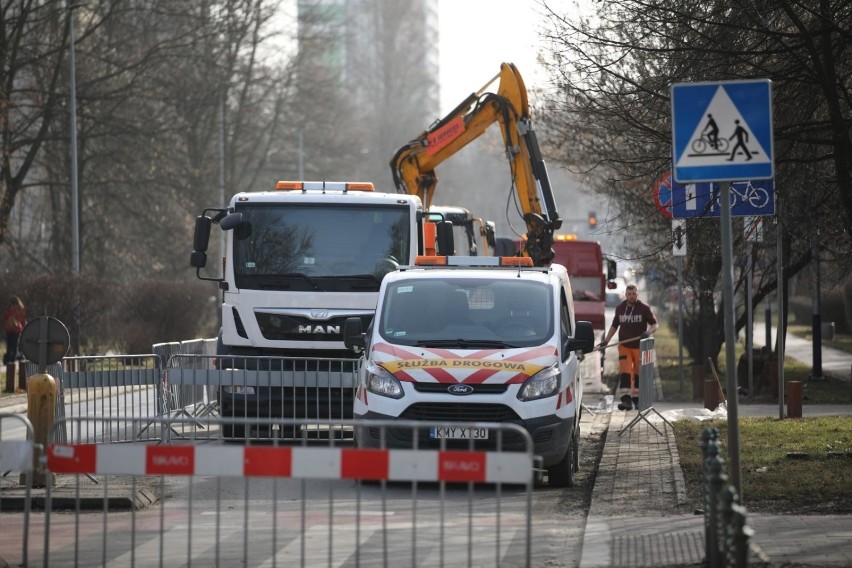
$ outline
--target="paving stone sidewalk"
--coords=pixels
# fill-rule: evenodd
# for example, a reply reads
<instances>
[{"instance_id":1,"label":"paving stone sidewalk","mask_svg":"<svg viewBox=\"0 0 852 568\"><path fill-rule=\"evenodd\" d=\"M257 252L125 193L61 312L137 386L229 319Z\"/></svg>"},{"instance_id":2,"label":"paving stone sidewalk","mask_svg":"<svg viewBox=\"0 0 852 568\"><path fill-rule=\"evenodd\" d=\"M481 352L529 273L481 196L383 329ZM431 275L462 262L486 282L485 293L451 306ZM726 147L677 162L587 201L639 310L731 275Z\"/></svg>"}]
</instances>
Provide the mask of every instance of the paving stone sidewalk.
<instances>
[{"instance_id":1,"label":"paving stone sidewalk","mask_svg":"<svg viewBox=\"0 0 852 568\"><path fill-rule=\"evenodd\" d=\"M689 508L685 485L672 429L652 411L648 418L662 434L642 419L626 431L637 412L613 411L611 407L592 409L596 414L594 424L599 428L609 419L603 453L592 495L592 502L587 521L580 568L700 566L704 558L704 519ZM829 567L852 566L852 515L810 516L748 514L746 523L756 531L752 541L761 554L752 554L753 566L798 566ZM664 414L663 406L654 406Z\"/></svg>"}]
</instances>

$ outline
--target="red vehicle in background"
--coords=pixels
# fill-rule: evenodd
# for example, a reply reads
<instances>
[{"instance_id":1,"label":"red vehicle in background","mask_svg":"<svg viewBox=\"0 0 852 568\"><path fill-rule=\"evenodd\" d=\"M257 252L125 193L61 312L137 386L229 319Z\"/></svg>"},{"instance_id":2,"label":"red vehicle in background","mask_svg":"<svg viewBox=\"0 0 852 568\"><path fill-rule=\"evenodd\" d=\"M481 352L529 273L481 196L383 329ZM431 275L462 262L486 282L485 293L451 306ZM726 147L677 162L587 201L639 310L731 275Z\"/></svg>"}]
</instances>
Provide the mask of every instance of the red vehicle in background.
<instances>
[{"instance_id":1,"label":"red vehicle in background","mask_svg":"<svg viewBox=\"0 0 852 568\"><path fill-rule=\"evenodd\" d=\"M573 293L576 321L590 321L596 330L602 330L606 328L605 309L607 283L616 277L614 261L604 261L601 245L596 241L588 241L578 240L574 234L555 234L553 240L553 250L555 254L552 262L564 265L569 275ZM523 249L522 244L518 243L519 249Z\"/></svg>"}]
</instances>

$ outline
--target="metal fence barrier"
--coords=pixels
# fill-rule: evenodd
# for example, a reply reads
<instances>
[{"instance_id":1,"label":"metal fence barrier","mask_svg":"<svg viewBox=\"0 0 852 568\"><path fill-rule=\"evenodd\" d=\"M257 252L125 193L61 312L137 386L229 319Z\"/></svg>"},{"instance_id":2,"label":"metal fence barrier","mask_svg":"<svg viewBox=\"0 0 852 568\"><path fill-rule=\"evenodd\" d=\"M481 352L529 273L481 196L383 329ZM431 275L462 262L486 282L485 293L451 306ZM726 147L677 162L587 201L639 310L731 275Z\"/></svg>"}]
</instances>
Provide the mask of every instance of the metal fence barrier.
<instances>
[{"instance_id":1,"label":"metal fence barrier","mask_svg":"<svg viewBox=\"0 0 852 568\"><path fill-rule=\"evenodd\" d=\"M57 381L58 387L55 415L57 422L66 417L107 416L142 417L162 415L164 405L162 383L162 360L155 354L135 354L131 355L66 357L62 361L47 368L47 373ZM131 441L118 436L118 432L100 431L95 435L93 431L75 430L70 432L60 432L60 439L76 442L110 442ZM34 375L37 371L34 364L28 363L28 376Z\"/></svg>"},{"instance_id":2,"label":"metal fence barrier","mask_svg":"<svg viewBox=\"0 0 852 568\"><path fill-rule=\"evenodd\" d=\"M4 515L3 532L0 538L5 542L16 542L15 535L21 535L21 566L28 566L28 561L32 481L34 459L42 448L34 443L35 437L32 424L24 415L0 413L0 487L0 515ZM13 510L22 510L22 514L15 516L8 514L10 507L4 505L4 500L7 504L12 498L6 494L12 494L23 491L22 500L15 499ZM16 472L20 473L19 479L8 478ZM16 425L18 430L23 429L23 437L16 431Z\"/></svg>"},{"instance_id":3,"label":"metal fence barrier","mask_svg":"<svg viewBox=\"0 0 852 568\"><path fill-rule=\"evenodd\" d=\"M28 550L33 565L56 566L236 566L530 566L532 534L533 445L527 432L514 424L480 423L465 426L487 428L497 440L496 451L481 451L473 440L467 449L416 449L419 430L449 425L436 422L371 421L357 423L372 428L411 428L415 449L359 449L337 439L230 443L201 438L174 443L83 444L51 443L46 454L46 468L62 477L72 476L75 488L65 491L78 496L74 514L55 514L54 491L48 486L42 544ZM105 418L67 418L55 426L54 437L62 428L112 431L129 425L132 431L148 426L145 419ZM145 509L116 512L108 510L115 493L134 491L141 486L154 490L161 500ZM209 430L216 420L199 418L159 419L150 427L165 437L174 430L189 430L196 421ZM525 451L500 451L502 438L524 438ZM306 433L319 422L284 420L277 423ZM261 419L218 419L224 423L272 426L272 421ZM101 510L88 511L81 508L80 495L89 495ZM352 421L341 421L337 426L353 429Z\"/></svg>"},{"instance_id":4,"label":"metal fence barrier","mask_svg":"<svg viewBox=\"0 0 852 568\"><path fill-rule=\"evenodd\" d=\"M728 477L724 472L724 461L720 456L719 431L715 428L705 428L701 435L701 445L704 462L704 487L705 565L711 568L744 568L748 566L750 553L755 553L763 562L769 560L756 545L749 542L754 533L753 529L746 524L746 508L738 504L738 499L735 488L727 484Z\"/></svg>"},{"instance_id":5,"label":"metal fence barrier","mask_svg":"<svg viewBox=\"0 0 852 568\"><path fill-rule=\"evenodd\" d=\"M48 367L47 371L58 383L55 418L97 416L197 418L220 415L230 418L309 418L329 421L351 418L357 381L359 361L351 359L317 359L282 357L224 357L215 355L216 339L199 339L190 341L154 344L152 354L68 357ZM243 426L227 424L215 434L237 439L247 437L272 438L299 438L303 433L293 430L284 430L277 423L270 432L263 426L252 426L248 432ZM116 432L99 431L96 439L91 431L60 432L63 441L82 442L132 441L116 437ZM316 438L336 437L352 438L351 430L336 431L321 425L312 431ZM146 439L154 439L151 430L143 428L135 434ZM34 363L26 362L27 377L38 373ZM202 431L199 421L193 421L190 430ZM199 433L183 431L184 435L195 436Z\"/></svg>"},{"instance_id":6,"label":"metal fence barrier","mask_svg":"<svg viewBox=\"0 0 852 568\"><path fill-rule=\"evenodd\" d=\"M217 392L211 387L206 386L202 383L186 384L172 382L165 385L165 406L163 414L167 414L175 417L181 416L185 417L215 415L218 409ZM183 354L188 355L205 355L209 357L183 360L188 369L212 369L215 361L216 339L197 339L187 341L155 344L153 348L167 367L172 357Z\"/></svg>"},{"instance_id":7,"label":"metal fence barrier","mask_svg":"<svg viewBox=\"0 0 852 568\"><path fill-rule=\"evenodd\" d=\"M637 415L619 432L619 436L633 427L642 419L660 435L664 434L646 417L652 412L654 413L671 427L671 423L656 410L653 406L656 397L654 388L656 359L655 343L653 337L640 340L639 395L637 409Z\"/></svg>"},{"instance_id":8,"label":"metal fence barrier","mask_svg":"<svg viewBox=\"0 0 852 568\"><path fill-rule=\"evenodd\" d=\"M253 418L314 419L327 421L305 432L306 424L298 428L282 426L280 422L261 422L249 425L223 423L220 434L226 438L242 439L246 437L290 439L301 439L307 434L317 439L353 437L350 429L328 426L332 422L351 418L358 375L358 361L347 359L315 359L284 357L242 357L236 358L181 353L170 355L164 376L167 392L193 393L191 397L169 397L167 411L170 416L190 418L218 413L223 418L249 419ZM180 433L195 437L200 435L200 422L189 422L190 431Z\"/></svg>"}]
</instances>

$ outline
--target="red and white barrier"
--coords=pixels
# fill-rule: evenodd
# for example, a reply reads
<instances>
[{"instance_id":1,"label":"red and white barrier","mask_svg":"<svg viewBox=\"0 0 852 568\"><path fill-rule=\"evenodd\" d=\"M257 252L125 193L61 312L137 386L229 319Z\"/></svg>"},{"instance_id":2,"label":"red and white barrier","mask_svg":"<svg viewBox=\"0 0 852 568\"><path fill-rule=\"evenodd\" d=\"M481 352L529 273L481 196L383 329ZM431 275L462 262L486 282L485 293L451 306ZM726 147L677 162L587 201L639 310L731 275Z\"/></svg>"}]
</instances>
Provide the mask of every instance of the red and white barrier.
<instances>
[{"instance_id":1,"label":"red and white barrier","mask_svg":"<svg viewBox=\"0 0 852 568\"><path fill-rule=\"evenodd\" d=\"M168 475L382 480L397 481L508 483L526 484L532 478L532 457L526 453L506 452L411 450L392 450L263 446L239 446L147 445L140 444L100 445L91 444L69 445L54 444L48 448L47 469L53 473L123 475Z\"/></svg>"}]
</instances>

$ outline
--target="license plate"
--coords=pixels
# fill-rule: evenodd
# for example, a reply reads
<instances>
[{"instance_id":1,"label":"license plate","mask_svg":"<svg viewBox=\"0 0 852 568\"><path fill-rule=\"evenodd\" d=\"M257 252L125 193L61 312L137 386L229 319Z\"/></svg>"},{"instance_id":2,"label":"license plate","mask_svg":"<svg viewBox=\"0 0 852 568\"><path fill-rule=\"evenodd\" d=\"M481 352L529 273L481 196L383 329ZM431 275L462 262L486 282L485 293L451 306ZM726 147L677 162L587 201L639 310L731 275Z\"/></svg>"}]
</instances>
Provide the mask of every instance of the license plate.
<instances>
[{"instance_id":1,"label":"license plate","mask_svg":"<svg viewBox=\"0 0 852 568\"><path fill-rule=\"evenodd\" d=\"M488 439L489 435L489 430L485 428L451 427L430 427L430 438L435 439L466 439L481 440Z\"/></svg>"}]
</instances>

